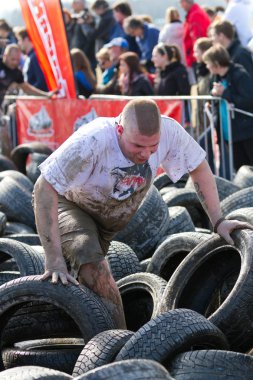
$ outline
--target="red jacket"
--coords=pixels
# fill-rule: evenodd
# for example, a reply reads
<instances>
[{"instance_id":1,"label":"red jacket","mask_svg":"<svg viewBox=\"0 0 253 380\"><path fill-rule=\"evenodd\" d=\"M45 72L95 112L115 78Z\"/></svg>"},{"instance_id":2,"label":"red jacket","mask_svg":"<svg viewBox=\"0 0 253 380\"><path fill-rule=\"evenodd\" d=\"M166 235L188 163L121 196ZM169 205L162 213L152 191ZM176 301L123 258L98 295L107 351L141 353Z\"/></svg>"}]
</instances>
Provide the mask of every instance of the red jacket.
<instances>
[{"instance_id":1,"label":"red jacket","mask_svg":"<svg viewBox=\"0 0 253 380\"><path fill-rule=\"evenodd\" d=\"M191 66L196 61L193 55L193 46L195 42L198 38L207 36L207 30L210 24L210 20L207 14L198 4L194 3L187 14L185 20L184 25L184 29L183 42L186 61L187 66Z\"/></svg>"}]
</instances>

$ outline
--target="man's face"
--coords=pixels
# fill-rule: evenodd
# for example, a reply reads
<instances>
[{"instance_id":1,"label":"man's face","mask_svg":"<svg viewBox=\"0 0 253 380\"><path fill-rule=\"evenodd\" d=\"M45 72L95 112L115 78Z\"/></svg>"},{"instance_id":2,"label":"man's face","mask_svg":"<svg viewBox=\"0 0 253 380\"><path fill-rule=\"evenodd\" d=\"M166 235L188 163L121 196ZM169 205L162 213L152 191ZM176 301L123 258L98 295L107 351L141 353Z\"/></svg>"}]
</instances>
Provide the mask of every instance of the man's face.
<instances>
[{"instance_id":1,"label":"man's face","mask_svg":"<svg viewBox=\"0 0 253 380\"><path fill-rule=\"evenodd\" d=\"M119 60L119 56L121 55L123 51L122 51L121 47L117 46L113 46L109 48L110 61L111 60L113 62L117 62Z\"/></svg>"},{"instance_id":2,"label":"man's face","mask_svg":"<svg viewBox=\"0 0 253 380\"><path fill-rule=\"evenodd\" d=\"M132 29L134 28L130 28L127 30L127 34L128 34L133 37L142 37L143 33L143 32L142 28L138 28Z\"/></svg>"},{"instance_id":3,"label":"man's face","mask_svg":"<svg viewBox=\"0 0 253 380\"><path fill-rule=\"evenodd\" d=\"M219 75L220 73L220 66L209 61L207 61L206 63L205 61L207 69L209 70L212 75Z\"/></svg>"},{"instance_id":4,"label":"man's face","mask_svg":"<svg viewBox=\"0 0 253 380\"><path fill-rule=\"evenodd\" d=\"M190 3L186 0L179 0L180 5L185 12L188 12L190 9L192 5L191 3Z\"/></svg>"},{"instance_id":5,"label":"man's face","mask_svg":"<svg viewBox=\"0 0 253 380\"><path fill-rule=\"evenodd\" d=\"M78 0L73 0L72 3L72 5L71 6L74 13L78 13L85 9L85 5L82 1Z\"/></svg>"},{"instance_id":6,"label":"man's face","mask_svg":"<svg viewBox=\"0 0 253 380\"><path fill-rule=\"evenodd\" d=\"M209 34L211 39L214 45L215 44L220 44L224 46L224 40L223 36L224 37L223 33L218 33L220 34L216 33L216 32L214 28L212 28L211 27L210 32Z\"/></svg>"},{"instance_id":7,"label":"man's face","mask_svg":"<svg viewBox=\"0 0 253 380\"><path fill-rule=\"evenodd\" d=\"M20 37L17 38L18 41L17 41L20 48L23 53L27 54L29 49L28 48L28 38L24 38L24 39Z\"/></svg>"},{"instance_id":8,"label":"man's face","mask_svg":"<svg viewBox=\"0 0 253 380\"><path fill-rule=\"evenodd\" d=\"M117 129L119 137L119 144L123 154L127 158L136 164L143 164L149 159L151 155L157 151L159 145L160 139L160 132L150 136L141 135L137 129L124 129L121 125L117 125Z\"/></svg>"},{"instance_id":9,"label":"man's face","mask_svg":"<svg viewBox=\"0 0 253 380\"><path fill-rule=\"evenodd\" d=\"M18 68L20 61L21 56L21 52L20 51L12 50L7 53L4 53L3 60L4 64L9 68L11 69L15 69Z\"/></svg>"}]
</instances>

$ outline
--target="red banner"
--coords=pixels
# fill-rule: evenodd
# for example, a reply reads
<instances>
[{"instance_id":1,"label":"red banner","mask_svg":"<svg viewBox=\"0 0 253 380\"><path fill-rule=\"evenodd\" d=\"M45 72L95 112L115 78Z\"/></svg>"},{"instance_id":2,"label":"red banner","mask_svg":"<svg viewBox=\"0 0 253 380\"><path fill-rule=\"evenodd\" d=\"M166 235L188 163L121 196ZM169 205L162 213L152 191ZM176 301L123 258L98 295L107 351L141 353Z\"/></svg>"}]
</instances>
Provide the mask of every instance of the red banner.
<instances>
[{"instance_id":1,"label":"red banner","mask_svg":"<svg viewBox=\"0 0 253 380\"><path fill-rule=\"evenodd\" d=\"M99 99L74 99L70 101L66 99L46 100L39 99L27 100L17 100L16 105L17 127L18 144L34 141L39 141L47 145L54 150L61 144L77 129L82 125L86 124L99 116L114 117L120 114L124 106L129 100L125 98L120 99L118 98L112 99L104 97ZM155 99L158 105L162 114L172 117L181 123L182 121L182 101L179 100Z\"/></svg>"},{"instance_id":2,"label":"red banner","mask_svg":"<svg viewBox=\"0 0 253 380\"><path fill-rule=\"evenodd\" d=\"M53 90L59 87L59 93L57 97L76 98L75 86L72 67L62 13L61 5L59 0L19 0L23 16L27 30L33 44L39 61L47 82L49 90Z\"/></svg>"}]
</instances>

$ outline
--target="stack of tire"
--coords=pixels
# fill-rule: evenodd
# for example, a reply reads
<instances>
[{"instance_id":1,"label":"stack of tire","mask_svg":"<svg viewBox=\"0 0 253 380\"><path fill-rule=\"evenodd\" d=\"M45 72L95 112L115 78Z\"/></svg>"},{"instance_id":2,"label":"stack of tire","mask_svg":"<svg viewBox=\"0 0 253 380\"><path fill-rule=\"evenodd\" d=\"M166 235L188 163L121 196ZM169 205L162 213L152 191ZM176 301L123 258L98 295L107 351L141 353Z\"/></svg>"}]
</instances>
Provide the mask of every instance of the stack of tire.
<instances>
[{"instance_id":1,"label":"stack of tire","mask_svg":"<svg viewBox=\"0 0 253 380\"><path fill-rule=\"evenodd\" d=\"M121 294L126 318L127 330L118 330L114 324L111 313L100 298L84 286L54 284L40 277L44 271L44 255L36 230L31 202L33 185L37 175L29 175L27 153L50 154L24 144L22 160L13 160L13 168L8 167L0 172L0 207L1 211L0 264L0 321L1 331L0 380L61 379L111 379L115 380L178 379L182 380L215 379L252 379L253 361L251 354L253 343L253 312L252 308L253 284L253 231L246 229L233 232L234 246L229 245L217 235L212 233L211 227L188 178L184 176L177 184L173 184L165 174L158 176L134 217L126 228L116 236L109 249L107 259ZM253 223L253 167L242 167L237 173L233 182L216 177L223 213L228 218L234 218ZM22 226L23 230L10 230L14 223Z\"/></svg>"}]
</instances>

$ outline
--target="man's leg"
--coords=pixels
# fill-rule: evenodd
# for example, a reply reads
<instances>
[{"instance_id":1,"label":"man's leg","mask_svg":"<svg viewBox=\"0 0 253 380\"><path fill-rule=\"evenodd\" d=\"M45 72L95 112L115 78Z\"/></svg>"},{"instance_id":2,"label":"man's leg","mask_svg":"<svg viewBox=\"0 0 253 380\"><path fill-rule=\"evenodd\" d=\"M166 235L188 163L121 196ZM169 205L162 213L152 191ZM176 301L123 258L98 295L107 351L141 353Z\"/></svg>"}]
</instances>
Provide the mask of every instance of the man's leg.
<instances>
[{"instance_id":1,"label":"man's leg","mask_svg":"<svg viewBox=\"0 0 253 380\"><path fill-rule=\"evenodd\" d=\"M103 301L107 307L116 323L117 328L122 329L126 329L126 325L123 307L121 298L120 293L114 279L111 274L107 261L104 259L94 263L82 264L79 271L78 278L79 283L87 287L103 299Z\"/></svg>"}]
</instances>

